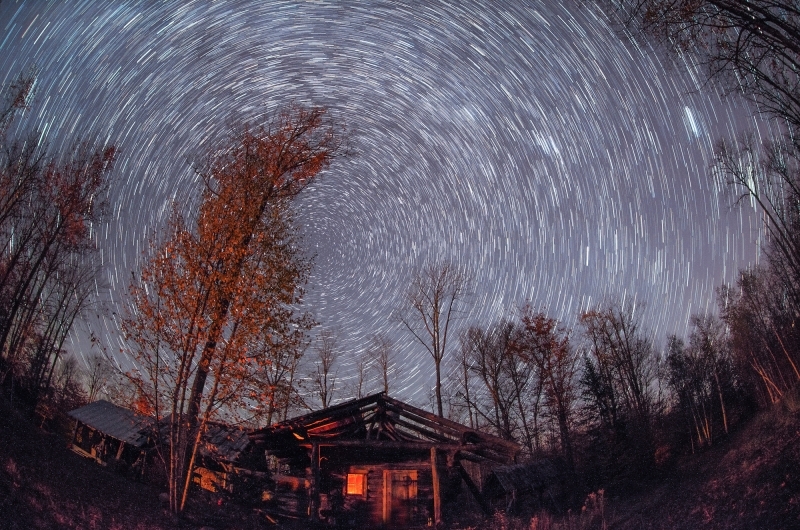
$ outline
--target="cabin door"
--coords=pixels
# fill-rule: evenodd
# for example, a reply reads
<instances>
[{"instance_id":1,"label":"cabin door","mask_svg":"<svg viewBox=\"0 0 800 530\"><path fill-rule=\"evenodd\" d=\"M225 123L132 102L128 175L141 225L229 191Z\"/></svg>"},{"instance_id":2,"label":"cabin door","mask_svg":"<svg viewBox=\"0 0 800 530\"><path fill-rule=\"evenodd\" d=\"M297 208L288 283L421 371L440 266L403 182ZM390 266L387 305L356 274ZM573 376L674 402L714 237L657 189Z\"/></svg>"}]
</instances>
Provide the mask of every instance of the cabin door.
<instances>
[{"instance_id":1,"label":"cabin door","mask_svg":"<svg viewBox=\"0 0 800 530\"><path fill-rule=\"evenodd\" d=\"M384 470L384 485L383 514L384 523L392 526L403 527L412 525L417 496L417 470Z\"/></svg>"}]
</instances>

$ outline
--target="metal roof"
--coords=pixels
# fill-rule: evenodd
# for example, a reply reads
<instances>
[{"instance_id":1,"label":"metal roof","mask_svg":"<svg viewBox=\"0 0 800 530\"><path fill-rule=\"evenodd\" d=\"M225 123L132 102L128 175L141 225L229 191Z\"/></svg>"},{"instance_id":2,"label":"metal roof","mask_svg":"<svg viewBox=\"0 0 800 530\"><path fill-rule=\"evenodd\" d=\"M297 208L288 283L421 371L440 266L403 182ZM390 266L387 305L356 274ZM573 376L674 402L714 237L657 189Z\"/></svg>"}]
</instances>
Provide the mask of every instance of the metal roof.
<instances>
[{"instance_id":1,"label":"metal roof","mask_svg":"<svg viewBox=\"0 0 800 530\"><path fill-rule=\"evenodd\" d=\"M69 412L71 417L108 436L123 441L136 447L143 447L148 442L148 434L153 423L152 418L136 414L132 411L103 400L99 400Z\"/></svg>"},{"instance_id":2,"label":"metal roof","mask_svg":"<svg viewBox=\"0 0 800 530\"><path fill-rule=\"evenodd\" d=\"M214 422L209 422L206 427L206 430L203 436L203 442L200 449L202 455L229 462L235 462L249 444L250 440L245 429Z\"/></svg>"},{"instance_id":3,"label":"metal roof","mask_svg":"<svg viewBox=\"0 0 800 530\"><path fill-rule=\"evenodd\" d=\"M532 490L547 485L558 475L557 463L551 459L541 459L530 463L496 467L492 472L500 485L504 491L509 492L514 490L521 491L525 491Z\"/></svg>"}]
</instances>

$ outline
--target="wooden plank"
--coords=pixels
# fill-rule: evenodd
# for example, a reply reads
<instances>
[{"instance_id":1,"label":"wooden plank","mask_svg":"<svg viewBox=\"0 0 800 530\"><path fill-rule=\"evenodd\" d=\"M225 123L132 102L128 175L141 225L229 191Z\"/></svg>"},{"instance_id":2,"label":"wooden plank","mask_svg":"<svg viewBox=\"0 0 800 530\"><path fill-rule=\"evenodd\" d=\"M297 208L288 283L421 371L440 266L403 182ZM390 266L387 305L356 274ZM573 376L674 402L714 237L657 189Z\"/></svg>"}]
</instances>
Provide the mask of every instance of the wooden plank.
<instances>
[{"instance_id":1,"label":"wooden plank","mask_svg":"<svg viewBox=\"0 0 800 530\"><path fill-rule=\"evenodd\" d=\"M440 486L437 457L437 450L435 447L431 447L430 451L431 457L431 466L433 489L434 517L434 524L438 526L441 521L441 505Z\"/></svg>"},{"instance_id":2,"label":"wooden plank","mask_svg":"<svg viewBox=\"0 0 800 530\"><path fill-rule=\"evenodd\" d=\"M436 415L388 397L384 397L384 401L393 408L398 409L397 411L409 415L415 415L434 423L434 425L428 425L434 428L438 427L445 428L457 433L462 434L468 433L475 436L485 443L496 445L500 445L516 454L520 450L520 446L515 443L495 436L480 432L448 419L437 416ZM416 417L410 419L417 421Z\"/></svg>"},{"instance_id":3,"label":"wooden plank","mask_svg":"<svg viewBox=\"0 0 800 530\"><path fill-rule=\"evenodd\" d=\"M445 451L451 450L458 451L472 451L473 447L456 444L444 444L440 443L419 441L412 442L388 440L340 440L334 439L326 440L315 440L311 443L305 442L298 445L307 449L317 445L321 447L358 447L374 449L390 449L422 451L428 451L431 447L435 447Z\"/></svg>"},{"instance_id":4,"label":"wooden plank","mask_svg":"<svg viewBox=\"0 0 800 530\"><path fill-rule=\"evenodd\" d=\"M434 440L438 442L446 443L454 441L447 437L424 428L407 422L399 418L394 419L394 421L397 424L407 428Z\"/></svg>"},{"instance_id":5,"label":"wooden plank","mask_svg":"<svg viewBox=\"0 0 800 530\"><path fill-rule=\"evenodd\" d=\"M437 431L443 435L452 437L456 441L461 438L461 431L453 429L434 420L420 416L418 416L392 404L387 404L387 409L391 411L402 415L406 418L417 423L424 425Z\"/></svg>"}]
</instances>

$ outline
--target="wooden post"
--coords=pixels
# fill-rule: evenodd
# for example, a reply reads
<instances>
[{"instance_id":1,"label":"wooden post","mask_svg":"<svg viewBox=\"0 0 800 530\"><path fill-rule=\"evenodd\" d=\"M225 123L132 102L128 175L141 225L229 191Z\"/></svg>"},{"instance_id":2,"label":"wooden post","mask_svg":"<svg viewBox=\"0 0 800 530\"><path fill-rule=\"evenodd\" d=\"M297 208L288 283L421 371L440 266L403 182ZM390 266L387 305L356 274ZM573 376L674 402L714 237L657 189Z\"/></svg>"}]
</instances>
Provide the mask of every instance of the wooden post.
<instances>
[{"instance_id":1,"label":"wooden post","mask_svg":"<svg viewBox=\"0 0 800 530\"><path fill-rule=\"evenodd\" d=\"M438 526L441 521L441 505L440 486L439 473L437 463L437 451L435 447L431 447L431 465L433 488L434 514L434 524Z\"/></svg>"},{"instance_id":2,"label":"wooden post","mask_svg":"<svg viewBox=\"0 0 800 530\"><path fill-rule=\"evenodd\" d=\"M119 447L117 452L116 455L116 460L120 460L125 446L125 442L124 441L120 441Z\"/></svg>"},{"instance_id":3,"label":"wooden post","mask_svg":"<svg viewBox=\"0 0 800 530\"><path fill-rule=\"evenodd\" d=\"M319 517L319 503L320 471L319 466L320 448L318 442L312 442L311 465L312 475L311 479L310 506L310 516L313 521L317 521Z\"/></svg>"},{"instance_id":4,"label":"wooden post","mask_svg":"<svg viewBox=\"0 0 800 530\"><path fill-rule=\"evenodd\" d=\"M390 523L391 505L391 486L392 488L391 473L389 470L383 470L383 522L385 525Z\"/></svg>"}]
</instances>

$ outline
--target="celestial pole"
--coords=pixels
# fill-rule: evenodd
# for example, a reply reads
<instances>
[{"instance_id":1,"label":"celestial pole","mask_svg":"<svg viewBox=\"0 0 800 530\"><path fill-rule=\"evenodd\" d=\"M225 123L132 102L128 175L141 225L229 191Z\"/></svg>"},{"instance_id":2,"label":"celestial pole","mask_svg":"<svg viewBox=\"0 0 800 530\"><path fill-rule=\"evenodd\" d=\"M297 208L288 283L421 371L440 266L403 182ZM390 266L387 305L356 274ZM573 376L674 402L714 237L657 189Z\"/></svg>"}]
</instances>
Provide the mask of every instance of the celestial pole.
<instances>
[{"instance_id":1,"label":"celestial pole","mask_svg":"<svg viewBox=\"0 0 800 530\"><path fill-rule=\"evenodd\" d=\"M721 96L697 69L667 62L663 54L622 37L599 12L582 2L472 1L298 1L18 2L0 1L0 83L6 85L26 68L37 68L36 98L23 121L42 132L56 152L79 137L107 140L120 148L111 191L112 220L96 230L103 268L101 290L108 312L94 326L113 352L122 348L118 325L131 276L140 267L148 239L164 227L174 200L190 213L202 188L190 164L220 142L238 122L257 121L289 103L326 106L335 122L347 129L355 154L334 164L297 204L298 219L315 262L305 305L324 326L340 332L344 378L375 332L393 337L402 367L396 394L426 405L432 382L432 359L392 318L416 266L445 259L473 270L476 288L458 325L493 322L527 302L574 327L579 312L612 299L636 305L659 348L668 333L685 334L690 314L715 311L715 287L735 280L738 269L757 263L761 221L747 205L736 208L710 176L714 142L750 130L768 137L769 130L737 96Z\"/></svg>"}]
</instances>

